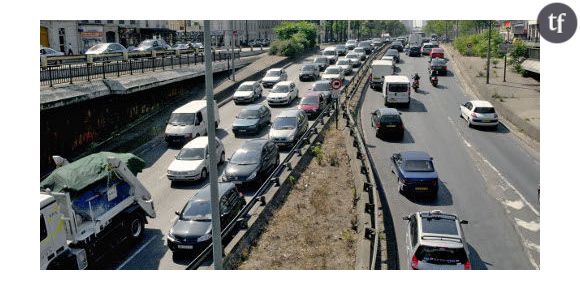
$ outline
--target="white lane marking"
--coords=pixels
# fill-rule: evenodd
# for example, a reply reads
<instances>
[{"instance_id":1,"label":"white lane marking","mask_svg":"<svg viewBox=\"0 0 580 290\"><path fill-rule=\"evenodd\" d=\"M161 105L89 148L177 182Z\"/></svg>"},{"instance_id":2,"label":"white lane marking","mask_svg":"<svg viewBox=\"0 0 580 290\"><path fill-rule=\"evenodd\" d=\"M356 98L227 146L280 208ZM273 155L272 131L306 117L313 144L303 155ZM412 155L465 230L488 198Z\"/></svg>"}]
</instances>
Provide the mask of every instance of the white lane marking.
<instances>
[{"instance_id":1,"label":"white lane marking","mask_svg":"<svg viewBox=\"0 0 580 290\"><path fill-rule=\"evenodd\" d=\"M473 152L475 153L500 177L519 197L530 209L536 216L540 217L539 211L533 207L529 201L507 180L500 171L487 160L479 151L474 149ZM466 140L459 130L459 129L454 126L459 136L467 146L469 143L468 147L472 148L471 147L470 143ZM452 118L448 115L448 121L453 125L455 125Z\"/></svg>"},{"instance_id":2,"label":"white lane marking","mask_svg":"<svg viewBox=\"0 0 580 290\"><path fill-rule=\"evenodd\" d=\"M528 248L537 252L540 253L540 245L534 244L536 243L526 242L526 247L528 247Z\"/></svg>"},{"instance_id":3,"label":"white lane marking","mask_svg":"<svg viewBox=\"0 0 580 290\"><path fill-rule=\"evenodd\" d=\"M522 209L524 206L523 202L521 200L509 201L511 200L506 200L502 202L507 206L515 209L518 210Z\"/></svg>"},{"instance_id":4,"label":"white lane marking","mask_svg":"<svg viewBox=\"0 0 580 290\"><path fill-rule=\"evenodd\" d=\"M467 147L471 148L472 147L470 143L465 140L463 140Z\"/></svg>"},{"instance_id":5,"label":"white lane marking","mask_svg":"<svg viewBox=\"0 0 580 290\"><path fill-rule=\"evenodd\" d=\"M138 254L149 244L153 241L155 237L152 237L143 245L134 253L126 260L119 266L115 269L117 270L119 270L121 269L129 262Z\"/></svg>"},{"instance_id":6,"label":"white lane marking","mask_svg":"<svg viewBox=\"0 0 580 290\"><path fill-rule=\"evenodd\" d=\"M514 218L517 224L521 227L526 229L530 231L536 232L540 230L540 223L533 221L529 222L522 220L518 218Z\"/></svg>"}]
</instances>

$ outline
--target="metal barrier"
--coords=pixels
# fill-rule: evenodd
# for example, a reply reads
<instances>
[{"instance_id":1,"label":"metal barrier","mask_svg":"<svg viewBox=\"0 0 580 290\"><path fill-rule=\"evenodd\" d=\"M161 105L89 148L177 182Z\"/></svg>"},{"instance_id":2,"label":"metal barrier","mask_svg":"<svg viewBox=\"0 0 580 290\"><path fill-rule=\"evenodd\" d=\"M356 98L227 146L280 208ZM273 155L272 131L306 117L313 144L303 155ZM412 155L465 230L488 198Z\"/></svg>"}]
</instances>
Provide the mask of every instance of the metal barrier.
<instances>
[{"instance_id":1,"label":"metal barrier","mask_svg":"<svg viewBox=\"0 0 580 290\"><path fill-rule=\"evenodd\" d=\"M47 85L51 87L55 84L67 83L72 84L75 82L87 81L89 82L94 79L105 79L108 77L119 77L123 75L130 75L154 71L178 68L205 63L203 55L192 51L191 53L161 54L161 56L151 57L133 58L123 59L123 54L112 54L105 57L99 57L104 60L97 62L89 62L82 64L72 64L48 65L40 69L40 79L41 85ZM214 53L212 61L231 61L231 53L219 53ZM236 52L234 57L240 60L240 52ZM54 60L50 59L46 63L54 62Z\"/></svg>"},{"instance_id":2,"label":"metal barrier","mask_svg":"<svg viewBox=\"0 0 580 290\"><path fill-rule=\"evenodd\" d=\"M332 115L337 119L339 110L335 105L329 105L319 115L314 121L307 131L303 134L284 160L277 166L266 180L254 194L244 208L238 214L222 231L222 240L229 235L241 219L245 220L250 210L260 201L262 206L266 204L262 197L267 192L274 186L280 186L282 183L279 178L284 169L289 168L291 159L296 155L301 158L303 157L302 150L303 145L309 144L311 136L316 136L321 133L316 127L320 124L324 124L324 117ZM361 80L368 70L370 62L383 47L381 47L374 53L370 55L364 65L357 72L350 82L343 87L339 94L341 95L346 94L348 100L360 85ZM195 258L186 268L186 270L196 270L206 260L213 251L213 241L199 254ZM374 240L371 253L372 257L369 269L374 269L377 253L378 235L374 235ZM377 215L378 211L376 208L376 199L372 198L375 205L374 212L374 217L371 225L373 229L376 228Z\"/></svg>"}]
</instances>

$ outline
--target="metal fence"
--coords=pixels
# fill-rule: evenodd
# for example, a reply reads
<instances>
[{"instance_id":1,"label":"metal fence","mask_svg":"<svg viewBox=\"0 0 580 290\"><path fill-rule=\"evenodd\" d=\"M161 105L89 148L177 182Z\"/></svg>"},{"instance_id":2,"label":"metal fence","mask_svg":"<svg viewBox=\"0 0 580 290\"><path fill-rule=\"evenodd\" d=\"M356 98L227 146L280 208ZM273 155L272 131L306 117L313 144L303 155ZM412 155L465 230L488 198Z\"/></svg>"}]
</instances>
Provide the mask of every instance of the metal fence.
<instances>
[{"instance_id":1,"label":"metal fence","mask_svg":"<svg viewBox=\"0 0 580 290\"><path fill-rule=\"evenodd\" d=\"M280 186L280 176L285 169L291 170L291 160L296 156L303 157L302 148L305 144L310 144L310 138L314 135L319 134L317 126L324 123L324 118L334 114L338 117L338 108L334 105L326 107L322 113L317 117L309 128L301 137L283 161L277 166L266 180L254 194L246 205L230 223L226 227L222 229L222 240L230 235L239 223L245 221L250 210L260 201L264 204L263 196L274 186ZM364 76L368 70L371 61L376 53L368 57L366 62L348 84L340 91L340 95L346 94L348 100L366 78ZM202 252L198 254L190 264L185 268L188 270L195 270L213 253L213 243L210 243ZM371 256L372 254L370 269L374 269L378 243L378 235L376 235L372 244ZM376 228L376 218L373 218L371 227ZM377 211L375 210L375 217Z\"/></svg>"},{"instance_id":2,"label":"metal fence","mask_svg":"<svg viewBox=\"0 0 580 290\"><path fill-rule=\"evenodd\" d=\"M52 87L55 84L82 82L97 79L104 79L126 75L140 74L153 71L153 72L192 66L190 65L204 64L204 55L200 53L194 52L194 53L171 55L163 55L159 57L154 57L132 58L117 60L109 60L98 62L90 62L79 64L71 64L49 65L40 68L40 79L41 85ZM213 62L226 61L230 64L231 59L231 53L214 52L212 58ZM240 52L235 52L234 58L240 59ZM122 58L122 56L111 56L113 57Z\"/></svg>"},{"instance_id":3,"label":"metal fence","mask_svg":"<svg viewBox=\"0 0 580 290\"><path fill-rule=\"evenodd\" d=\"M530 59L539 60L540 60L540 48L528 48L528 56Z\"/></svg>"}]
</instances>

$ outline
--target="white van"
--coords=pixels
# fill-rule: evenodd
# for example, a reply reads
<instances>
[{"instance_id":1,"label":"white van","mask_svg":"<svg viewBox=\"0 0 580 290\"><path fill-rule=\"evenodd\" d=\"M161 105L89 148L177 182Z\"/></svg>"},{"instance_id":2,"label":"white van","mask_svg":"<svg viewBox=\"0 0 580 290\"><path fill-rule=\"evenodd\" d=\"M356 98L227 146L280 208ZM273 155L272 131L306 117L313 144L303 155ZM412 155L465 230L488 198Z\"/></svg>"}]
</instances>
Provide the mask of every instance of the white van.
<instances>
[{"instance_id":1,"label":"white van","mask_svg":"<svg viewBox=\"0 0 580 290\"><path fill-rule=\"evenodd\" d=\"M372 89L378 89L382 88L384 78L387 76L394 75L395 71L395 66L393 60L374 60L371 65L370 85Z\"/></svg>"},{"instance_id":2,"label":"white van","mask_svg":"<svg viewBox=\"0 0 580 290\"><path fill-rule=\"evenodd\" d=\"M383 89L383 96L385 100L385 106L396 104L403 104L408 108L410 104L411 82L407 76L387 76L384 78Z\"/></svg>"},{"instance_id":3,"label":"white van","mask_svg":"<svg viewBox=\"0 0 580 290\"><path fill-rule=\"evenodd\" d=\"M331 64L335 64L338 59L338 53L335 47L328 47L323 50L322 55L328 59L330 63Z\"/></svg>"},{"instance_id":4,"label":"white van","mask_svg":"<svg viewBox=\"0 0 580 290\"><path fill-rule=\"evenodd\" d=\"M165 140L169 143L183 143L192 139L198 136L207 135L207 113L206 100L194 100L180 107L173 112L168 120L165 132ZM214 109L215 123L216 129L219 125L220 121L218 106L214 100Z\"/></svg>"}]
</instances>

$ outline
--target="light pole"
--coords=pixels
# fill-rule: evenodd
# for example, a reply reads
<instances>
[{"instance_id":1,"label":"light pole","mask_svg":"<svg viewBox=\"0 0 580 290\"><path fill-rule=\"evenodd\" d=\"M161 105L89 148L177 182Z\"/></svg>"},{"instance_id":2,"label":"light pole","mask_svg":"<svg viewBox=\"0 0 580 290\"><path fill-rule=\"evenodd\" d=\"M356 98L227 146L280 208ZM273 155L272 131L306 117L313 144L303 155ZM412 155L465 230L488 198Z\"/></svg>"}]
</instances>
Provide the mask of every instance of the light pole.
<instances>
[{"instance_id":1,"label":"light pole","mask_svg":"<svg viewBox=\"0 0 580 290\"><path fill-rule=\"evenodd\" d=\"M221 228L219 206L217 166L215 150L216 147L215 132L214 99L213 92L213 73L211 57L211 50L210 35L210 20L204 20L204 48L205 76L205 83L208 121L207 125L208 147L210 151L209 158L209 170L210 188L211 196L210 201L211 205L212 227L213 252L214 270L223 270L222 259L222 249Z\"/></svg>"},{"instance_id":2,"label":"light pole","mask_svg":"<svg viewBox=\"0 0 580 290\"><path fill-rule=\"evenodd\" d=\"M486 84L489 84L490 68L490 58L491 54L490 52L491 48L490 44L491 38L491 31L492 21L490 20L488 24L489 25L488 30L488 39L487 58L487 69L486 80Z\"/></svg>"},{"instance_id":3,"label":"light pole","mask_svg":"<svg viewBox=\"0 0 580 290\"><path fill-rule=\"evenodd\" d=\"M507 60L507 50L508 52L507 48L506 51L504 55L504 69L503 82L506 82L506 78ZM507 38L506 47L508 47L510 42L510 33L511 27L506 27L507 33Z\"/></svg>"},{"instance_id":4,"label":"light pole","mask_svg":"<svg viewBox=\"0 0 580 290\"><path fill-rule=\"evenodd\" d=\"M234 27L233 20L230 20L230 44L231 50L232 76L232 81L236 82L235 81L235 60L234 62L235 56L235 50L234 31Z\"/></svg>"}]
</instances>

